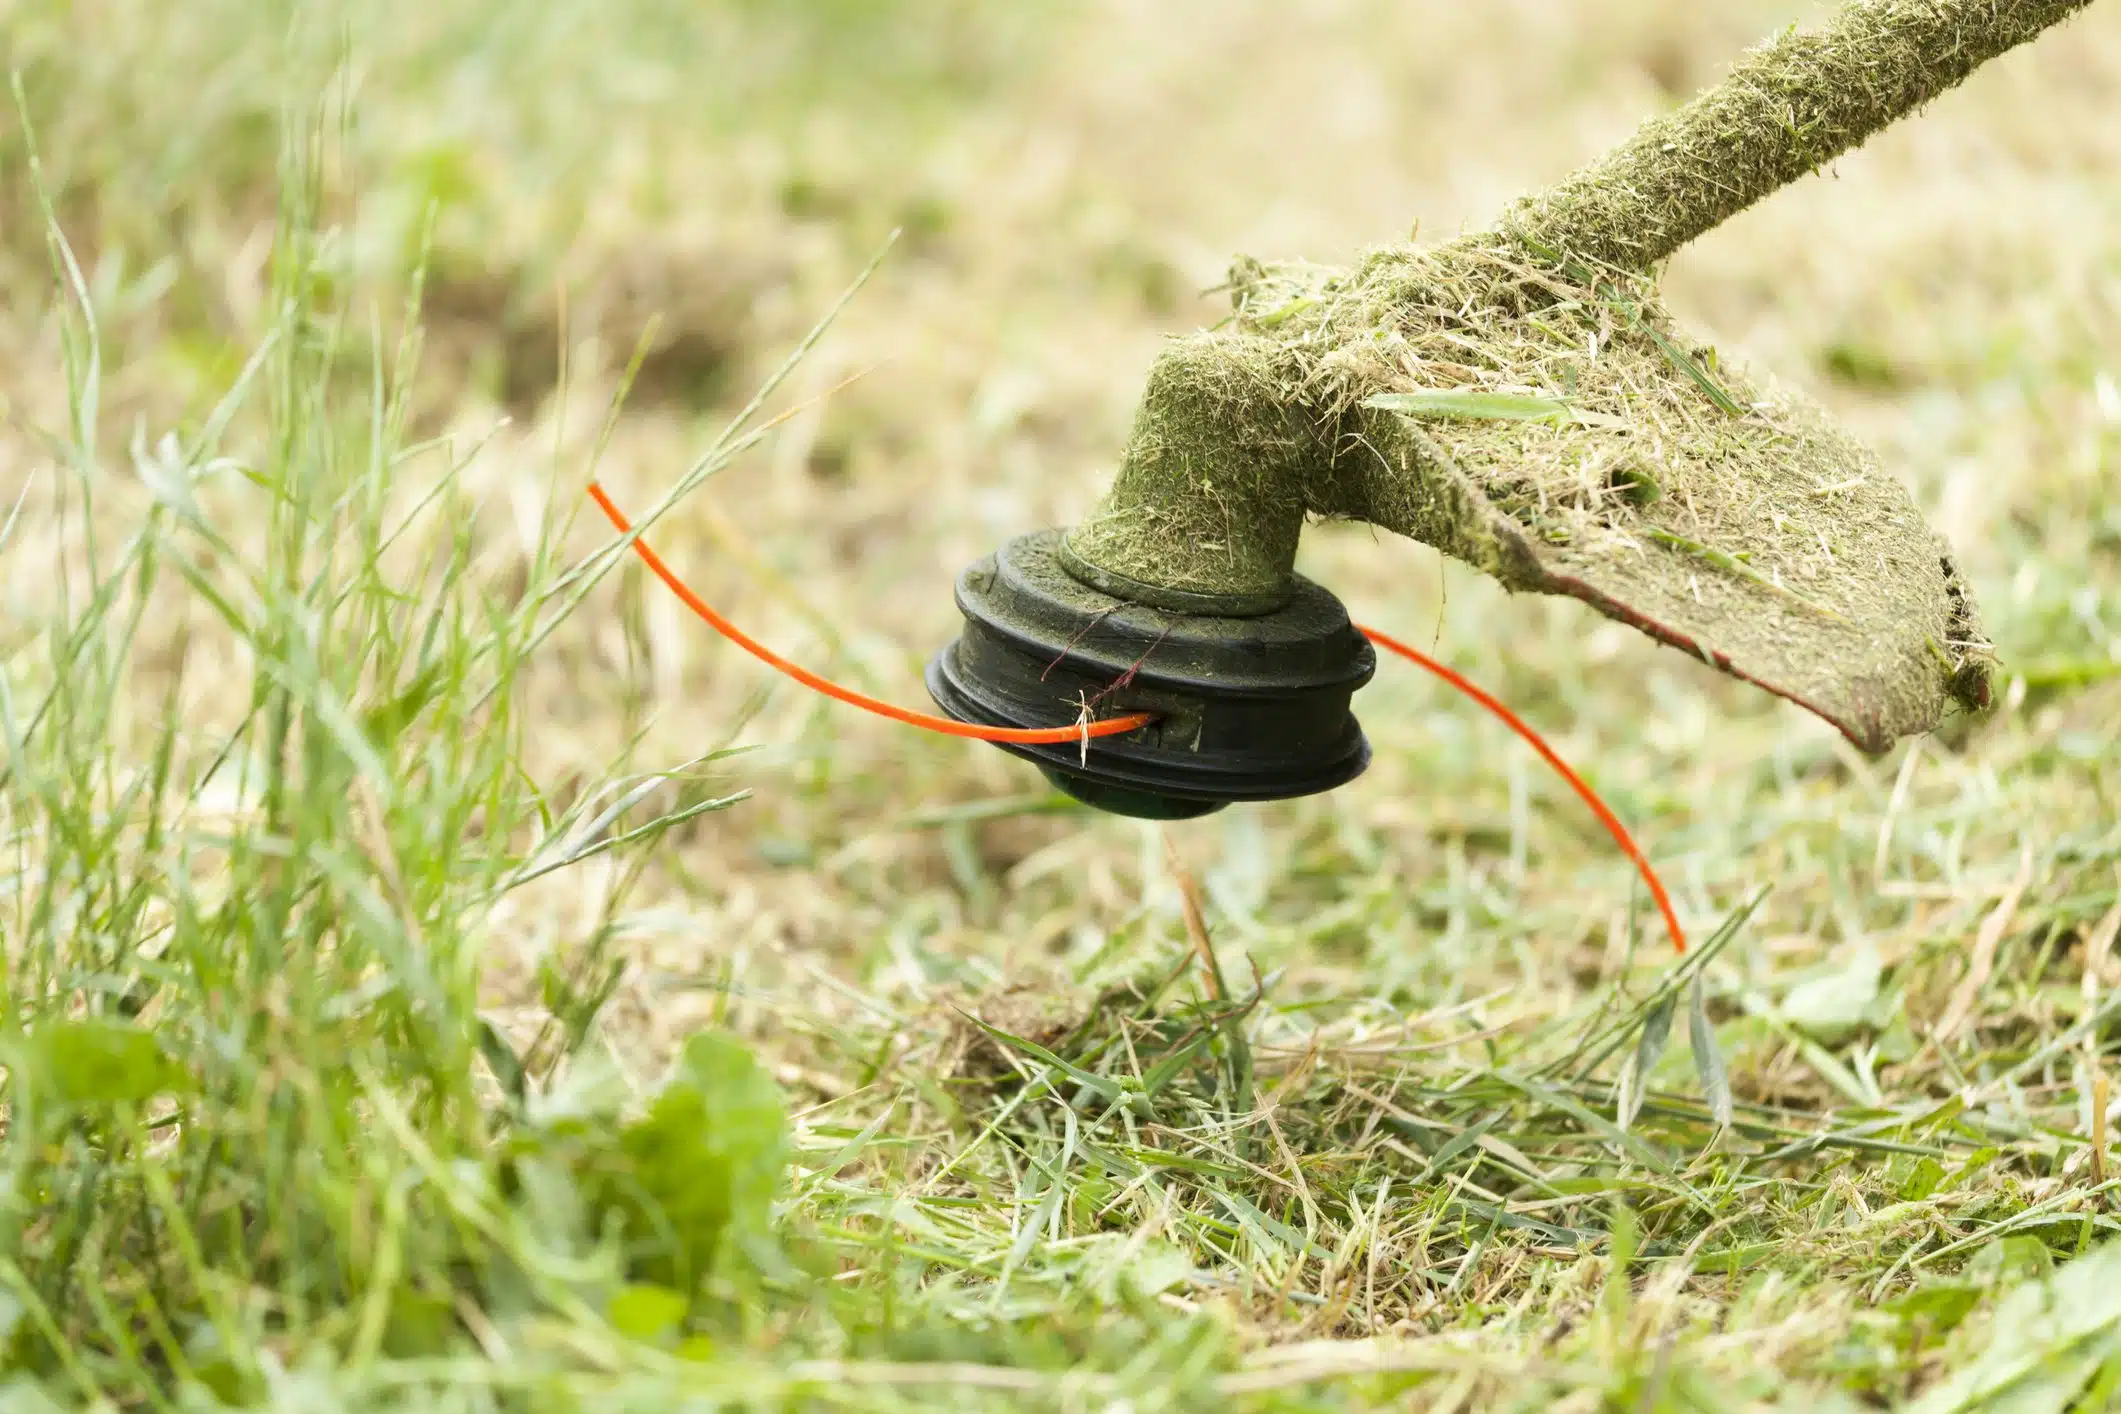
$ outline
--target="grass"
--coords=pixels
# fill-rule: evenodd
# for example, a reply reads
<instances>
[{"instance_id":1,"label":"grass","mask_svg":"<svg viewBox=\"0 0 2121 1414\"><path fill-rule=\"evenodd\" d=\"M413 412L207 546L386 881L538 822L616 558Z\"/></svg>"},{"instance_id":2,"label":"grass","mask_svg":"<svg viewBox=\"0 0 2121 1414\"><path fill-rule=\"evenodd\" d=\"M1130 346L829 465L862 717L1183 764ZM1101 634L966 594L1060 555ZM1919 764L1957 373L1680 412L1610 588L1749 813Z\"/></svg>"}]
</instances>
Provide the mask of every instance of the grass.
<instances>
[{"instance_id":1,"label":"grass","mask_svg":"<svg viewBox=\"0 0 2121 1414\"><path fill-rule=\"evenodd\" d=\"M1057 801L1000 752L924 739L791 695L703 636L587 521L582 487L601 477L709 599L798 660L914 704L920 658L953 631L949 576L1002 535L1071 520L1100 490L1158 337L1216 317L1205 288L1230 248L1335 253L1429 216L1478 218L1656 98L1638 74L1694 73L1789 16L1762 2L1731 36L1672 5L1556 5L1537 35L1474 6L1058 10L991 31L943 5L897 9L893 63L858 87L816 37L851 31L845 7L626 7L527 19L449 0L314 34L250 9L184 25L133 6L91 46L73 10L0 2L30 121L0 129L2 731L0 1409L596 1409L2104 1409L2121 1386L2121 1271L2107 1134L2121 908L2121 592L2120 253L2109 185L2121 30L2099 7L1825 180L1792 192L1679 262L1672 303L1833 401L1949 530L2005 662L1999 710L1873 761L1798 714L1561 604L1513 601L1407 545L1314 530L1304 569L1497 691L1588 773L1661 864L1697 944L1675 960L1603 832L1496 727L1414 673L1387 672L1358 699L1378 760L1345 791L1158 831ZM897 225L906 233L822 336L805 341ZM1836 383L1857 344L1896 376ZM734 269L737 304L680 295ZM1508 51L1526 88L1468 62ZM1398 142L1389 175L1344 154Z\"/></svg>"}]
</instances>

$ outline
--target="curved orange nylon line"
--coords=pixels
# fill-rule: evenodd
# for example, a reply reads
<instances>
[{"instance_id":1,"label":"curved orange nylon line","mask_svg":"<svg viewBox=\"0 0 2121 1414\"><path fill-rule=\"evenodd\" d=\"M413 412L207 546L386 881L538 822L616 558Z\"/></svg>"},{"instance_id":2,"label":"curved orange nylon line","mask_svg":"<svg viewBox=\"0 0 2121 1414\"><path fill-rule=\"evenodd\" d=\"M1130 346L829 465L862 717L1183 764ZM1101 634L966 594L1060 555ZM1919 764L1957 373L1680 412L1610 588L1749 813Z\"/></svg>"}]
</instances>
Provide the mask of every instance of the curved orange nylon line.
<instances>
[{"instance_id":1,"label":"curved orange nylon line","mask_svg":"<svg viewBox=\"0 0 2121 1414\"><path fill-rule=\"evenodd\" d=\"M1502 703L1452 669L1400 641L1375 629L1358 626L1358 630L1373 642L1436 675L1498 717L1537 751L1568 783L1598 817L1624 852L1634 861L1656 901L1678 952L1686 952L1686 936L1659 876L1624 825L1596 793L1528 724Z\"/></svg>"},{"instance_id":2,"label":"curved orange nylon line","mask_svg":"<svg viewBox=\"0 0 2121 1414\"><path fill-rule=\"evenodd\" d=\"M725 637L765 663L810 688L842 702L911 726L947 735L990 742L1029 745L1074 743L1133 732L1155 720L1152 714L1133 713L1090 723L1050 728L1009 728L974 724L898 707L832 682L776 654L721 615L684 584L643 539L636 538L632 546L646 565L686 606ZM587 492L622 536L630 531L631 524L599 484L592 481Z\"/></svg>"},{"instance_id":3,"label":"curved orange nylon line","mask_svg":"<svg viewBox=\"0 0 2121 1414\"><path fill-rule=\"evenodd\" d=\"M636 538L632 546L649 569L692 611L733 642L778 671L829 697L905 724L956 737L1011 744L1059 744L1126 734L1154 721L1151 714L1134 713L1085 725L1030 729L984 726L904 709L836 684L787 660L750 637L707 604L672 571L643 539ZM1386 633L1360 625L1357 630L1372 642L1426 669L1491 712L1534 748L1591 809L1638 868L1654 898L1678 951L1686 951L1686 936L1662 881L1623 823L1588 784L1516 713L1454 670ZM599 484L591 482L588 493L622 536L630 531L631 524Z\"/></svg>"}]
</instances>

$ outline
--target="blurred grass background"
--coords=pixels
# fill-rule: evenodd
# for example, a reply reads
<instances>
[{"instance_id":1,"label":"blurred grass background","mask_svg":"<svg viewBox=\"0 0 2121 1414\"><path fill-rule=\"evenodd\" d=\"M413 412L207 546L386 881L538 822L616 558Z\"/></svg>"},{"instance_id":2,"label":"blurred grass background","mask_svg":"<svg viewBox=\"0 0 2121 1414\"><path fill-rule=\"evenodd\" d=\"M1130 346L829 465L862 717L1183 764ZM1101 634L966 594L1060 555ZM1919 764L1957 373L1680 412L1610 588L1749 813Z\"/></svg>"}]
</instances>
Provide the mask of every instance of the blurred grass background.
<instances>
[{"instance_id":1,"label":"blurred grass background","mask_svg":"<svg viewBox=\"0 0 2121 1414\"><path fill-rule=\"evenodd\" d=\"M1631 871L1496 725L1412 675L1387 670L1359 701L1378 761L1328 797L1173 826L1227 973L1266 992L1240 1019L1184 971L1190 947L1163 842L1142 826L1060 808L998 751L911 735L798 694L681 616L630 564L593 590L568 569L603 542L574 521L590 467L643 509L691 464L726 469L656 529L657 545L719 607L801 662L917 705L920 662L955 631L950 585L1000 538L1079 517L1102 489L1158 339L1215 321L1232 254L1322 259L1477 224L1813 8L1749 1L0 3L19 93L0 126L0 644L6 648L6 1169L0 1335L20 1408L2099 1408L2114 1387L2113 1221L2095 1111L2121 922L2121 12L2104 5L1682 255L1667 286L1680 314L1827 398L1952 537L2006 662L1998 712L1869 761L1796 712L1565 603L1513 599L1418 546L1333 526L1303 556L1359 617L1438 649L1532 718L1626 817L1703 937L1767 890L1700 971L1741 1123L1715 1142L1680 1036L1659 1061L1629 1033L1583 1073L1577 1040L1652 1012L1670 963L1631 896ZM741 459L718 436L730 417L897 229L892 252L767 408L786 423ZM1628 1054L1652 1094L1632 1134L1611 1128Z\"/></svg>"}]
</instances>

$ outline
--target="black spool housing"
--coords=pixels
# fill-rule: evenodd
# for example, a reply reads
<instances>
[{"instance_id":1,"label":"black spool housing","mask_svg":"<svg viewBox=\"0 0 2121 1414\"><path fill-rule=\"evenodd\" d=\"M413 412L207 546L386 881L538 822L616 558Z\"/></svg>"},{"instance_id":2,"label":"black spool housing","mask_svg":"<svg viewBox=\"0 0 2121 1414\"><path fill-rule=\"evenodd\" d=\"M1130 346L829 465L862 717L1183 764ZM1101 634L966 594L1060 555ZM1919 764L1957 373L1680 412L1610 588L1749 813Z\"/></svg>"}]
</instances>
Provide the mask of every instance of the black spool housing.
<instances>
[{"instance_id":1,"label":"black spool housing","mask_svg":"<svg viewBox=\"0 0 2121 1414\"><path fill-rule=\"evenodd\" d=\"M1331 790L1357 777L1369 763L1369 747L1350 709L1352 695L1375 674L1375 653L1331 592L1300 578L1289 601L1271 613L1242 618L1176 613L1114 597L1076 579L1062 566L1060 531L1044 531L1013 540L960 575L955 599L967 622L963 634L930 662L925 681L941 711L960 721L1012 727L1048 727L1068 721L1087 699L1101 718L1134 711L1156 713L1158 721L1126 735L1052 746L1002 746L1037 765L1059 789L1094 808L1139 818L1182 819L1208 814L1231 803L1289 798Z\"/></svg>"}]
</instances>

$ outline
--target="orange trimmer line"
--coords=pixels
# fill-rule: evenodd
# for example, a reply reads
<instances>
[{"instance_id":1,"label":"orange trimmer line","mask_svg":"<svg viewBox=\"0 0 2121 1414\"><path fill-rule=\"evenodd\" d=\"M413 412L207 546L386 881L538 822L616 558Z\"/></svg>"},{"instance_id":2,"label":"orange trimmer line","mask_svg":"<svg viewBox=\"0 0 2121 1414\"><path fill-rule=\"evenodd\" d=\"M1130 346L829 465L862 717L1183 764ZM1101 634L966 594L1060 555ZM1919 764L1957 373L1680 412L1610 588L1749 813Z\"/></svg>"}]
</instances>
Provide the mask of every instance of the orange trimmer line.
<instances>
[{"instance_id":1,"label":"orange trimmer line","mask_svg":"<svg viewBox=\"0 0 2121 1414\"><path fill-rule=\"evenodd\" d=\"M773 668L830 697L901 723L956 737L1011 744L1060 744L1127 734L1155 720L1151 714L1133 713L1100 721L1053 728L1024 729L983 726L901 708L831 682L779 656L737 628L684 584L643 539L636 538L632 546L649 569L691 610L727 638ZM1431 672L1496 716L1533 747L1585 802L1640 871L1662 915L1677 950L1685 952L1686 936L1661 880L1624 825L1596 793L1529 725L1503 704L1452 669L1375 628L1357 627L1371 642ZM592 482L587 492L622 536L630 532L631 524L599 484Z\"/></svg>"},{"instance_id":2,"label":"orange trimmer line","mask_svg":"<svg viewBox=\"0 0 2121 1414\"><path fill-rule=\"evenodd\" d=\"M1686 937L1662 881L1625 826L1596 793L1529 725L1509 708L1452 669L1398 640L1373 628L1357 627L1374 643L1426 669L1487 709L1531 745L1583 800L1606 827L1618 845L1636 865L1659 908L1677 951L1686 951Z\"/></svg>"},{"instance_id":3,"label":"orange trimmer line","mask_svg":"<svg viewBox=\"0 0 2121 1414\"><path fill-rule=\"evenodd\" d=\"M1133 713L1097 721L1047 728L1007 728L968 723L898 707L832 682L793 663L753 639L711 607L679 579L643 539L636 539L632 546L646 565L686 606L725 637L770 666L810 688L835 699L901 723L952 736L996 743L1029 745L1070 743L1131 733L1155 720L1152 714ZM599 484L591 483L587 492L622 536L630 531L630 523Z\"/></svg>"}]
</instances>

